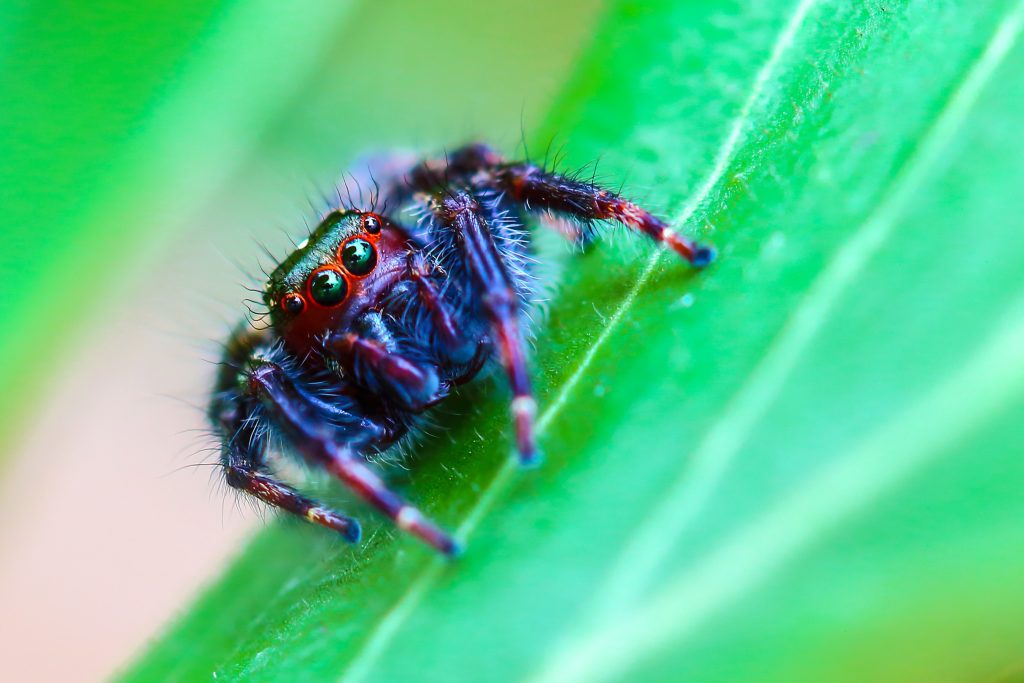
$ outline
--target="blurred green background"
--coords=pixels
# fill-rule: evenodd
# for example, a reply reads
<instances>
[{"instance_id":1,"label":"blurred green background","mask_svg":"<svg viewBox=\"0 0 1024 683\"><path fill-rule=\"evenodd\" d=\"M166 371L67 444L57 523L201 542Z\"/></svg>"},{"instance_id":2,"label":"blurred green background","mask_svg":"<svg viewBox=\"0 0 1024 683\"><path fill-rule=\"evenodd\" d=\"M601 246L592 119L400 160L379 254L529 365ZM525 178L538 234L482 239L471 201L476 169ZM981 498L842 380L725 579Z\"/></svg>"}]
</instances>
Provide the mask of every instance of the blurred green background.
<instances>
[{"instance_id":1,"label":"blurred green background","mask_svg":"<svg viewBox=\"0 0 1024 683\"><path fill-rule=\"evenodd\" d=\"M124 680L540 681L1024 681L1024 499L1024 210L1024 156L1018 129L1024 96L1024 4L1020 0L847 2L841 0L524 2L494 7L480 3L346 2L95 3L13 2L0 7L0 309L7 324L0 361L4 501L0 503L0 598L21 628L0 634L15 679L92 678L120 670ZM367 542L354 549L298 525L274 521L236 551L249 526L217 521L223 493L205 477L162 476L203 453L175 454L174 431L202 425L201 415L148 400L159 394L201 405L217 341L239 313L246 273L259 273L260 243L281 254L320 193L358 156L395 147L436 150L485 137L512 154L558 149L571 169L600 158L599 175L720 249L720 262L699 276L620 233L576 259L553 239L540 239L551 292L535 350L545 467L523 474L509 464L505 390L487 381L454 398L437 431L394 483L469 542L466 558L446 564L339 495L366 522ZM72 668L46 655L63 638Z\"/></svg>"}]
</instances>

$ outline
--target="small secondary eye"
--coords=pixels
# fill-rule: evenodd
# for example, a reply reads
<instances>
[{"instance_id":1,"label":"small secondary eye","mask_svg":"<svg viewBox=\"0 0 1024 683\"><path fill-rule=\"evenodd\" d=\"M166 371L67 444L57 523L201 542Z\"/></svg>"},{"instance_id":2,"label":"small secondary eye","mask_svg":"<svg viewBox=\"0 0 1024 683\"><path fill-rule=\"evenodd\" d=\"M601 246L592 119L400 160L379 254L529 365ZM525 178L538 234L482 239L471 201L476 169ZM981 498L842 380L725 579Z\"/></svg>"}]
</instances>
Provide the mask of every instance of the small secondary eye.
<instances>
[{"instance_id":1,"label":"small secondary eye","mask_svg":"<svg viewBox=\"0 0 1024 683\"><path fill-rule=\"evenodd\" d=\"M373 245L366 240L357 238L349 241L342 247L342 262L346 269L354 275L365 275L372 271L377 261L377 256Z\"/></svg>"},{"instance_id":2,"label":"small secondary eye","mask_svg":"<svg viewBox=\"0 0 1024 683\"><path fill-rule=\"evenodd\" d=\"M292 315L299 315L305 308L305 299L299 294L292 292L283 296L280 304L282 309L286 312Z\"/></svg>"},{"instance_id":3,"label":"small secondary eye","mask_svg":"<svg viewBox=\"0 0 1024 683\"><path fill-rule=\"evenodd\" d=\"M333 306L342 302L347 295L347 284L341 273L333 269L326 269L315 272L311 277L309 283L310 294L315 302L323 306Z\"/></svg>"},{"instance_id":4,"label":"small secondary eye","mask_svg":"<svg viewBox=\"0 0 1024 683\"><path fill-rule=\"evenodd\" d=\"M379 218L373 214L365 214L362 219L362 226L365 231L370 234L378 234L381 229L381 223Z\"/></svg>"}]
</instances>

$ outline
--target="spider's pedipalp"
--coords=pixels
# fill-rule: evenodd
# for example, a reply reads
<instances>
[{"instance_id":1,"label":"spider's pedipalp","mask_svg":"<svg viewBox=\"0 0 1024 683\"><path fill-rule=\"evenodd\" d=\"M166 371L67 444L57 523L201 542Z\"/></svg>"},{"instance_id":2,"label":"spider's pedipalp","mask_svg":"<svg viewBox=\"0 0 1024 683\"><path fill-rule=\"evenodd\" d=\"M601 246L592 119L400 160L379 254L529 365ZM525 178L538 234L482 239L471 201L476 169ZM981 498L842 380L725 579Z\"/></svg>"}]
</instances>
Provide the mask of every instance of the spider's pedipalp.
<instances>
[{"instance_id":1,"label":"spider's pedipalp","mask_svg":"<svg viewBox=\"0 0 1024 683\"><path fill-rule=\"evenodd\" d=\"M431 276L433 273L422 253L412 252L409 256L409 273L417 288L419 298L429 316L435 338L450 362L456 365L469 364L477 353L478 343L464 333L452 305L444 297Z\"/></svg>"},{"instance_id":2,"label":"spider's pedipalp","mask_svg":"<svg viewBox=\"0 0 1024 683\"><path fill-rule=\"evenodd\" d=\"M370 390L385 393L403 408L411 412L418 413L444 398L446 392L434 365L422 359L426 354L407 340L400 340L380 313L371 310L355 321L355 331L333 333L324 342L324 348L332 353Z\"/></svg>"}]
</instances>

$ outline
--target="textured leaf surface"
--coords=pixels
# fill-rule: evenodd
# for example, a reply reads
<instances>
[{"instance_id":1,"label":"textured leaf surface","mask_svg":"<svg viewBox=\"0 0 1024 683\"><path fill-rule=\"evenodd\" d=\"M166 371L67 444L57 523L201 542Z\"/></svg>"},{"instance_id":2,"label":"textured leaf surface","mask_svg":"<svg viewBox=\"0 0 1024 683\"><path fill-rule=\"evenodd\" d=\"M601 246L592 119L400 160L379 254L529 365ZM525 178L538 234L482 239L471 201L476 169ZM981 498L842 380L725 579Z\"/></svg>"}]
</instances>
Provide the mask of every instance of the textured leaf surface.
<instances>
[{"instance_id":1,"label":"textured leaf surface","mask_svg":"<svg viewBox=\"0 0 1024 683\"><path fill-rule=\"evenodd\" d=\"M520 473L510 463L504 394L486 383L468 391L401 483L408 492L469 542L465 558L447 564L381 524L370 524L368 541L354 551L294 525L273 526L260 536L183 620L126 676L126 680L327 680L620 681L701 680L1010 680L1020 675L1024 615L1022 519L1024 371L1024 222L1019 204L1024 175L1018 123L1024 92L1023 6L1019 1L847 3L833 0L759 3L614 2L588 54L535 138L567 137L572 164L602 156L601 170L684 227L717 243L722 257L714 267L696 276L666 256L618 237L566 264L536 347L544 468Z\"/></svg>"}]
</instances>

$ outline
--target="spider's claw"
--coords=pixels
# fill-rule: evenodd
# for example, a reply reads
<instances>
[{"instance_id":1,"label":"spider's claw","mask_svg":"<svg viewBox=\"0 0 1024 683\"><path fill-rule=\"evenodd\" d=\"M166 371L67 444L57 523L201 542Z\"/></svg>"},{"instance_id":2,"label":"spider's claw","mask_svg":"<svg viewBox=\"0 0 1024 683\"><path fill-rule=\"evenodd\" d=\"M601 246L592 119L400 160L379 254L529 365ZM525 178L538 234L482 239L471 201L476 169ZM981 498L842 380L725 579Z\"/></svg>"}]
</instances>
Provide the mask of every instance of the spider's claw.
<instances>
[{"instance_id":1,"label":"spider's claw","mask_svg":"<svg viewBox=\"0 0 1024 683\"><path fill-rule=\"evenodd\" d=\"M338 532L346 542L355 544L361 540L361 527L357 520L341 515L323 507L317 506L308 509L304 515L309 522L323 526Z\"/></svg>"},{"instance_id":2,"label":"spider's claw","mask_svg":"<svg viewBox=\"0 0 1024 683\"><path fill-rule=\"evenodd\" d=\"M341 534L344 540L352 544L357 544L361 541L362 535L361 525L353 519L352 522L346 530L342 530Z\"/></svg>"},{"instance_id":3,"label":"spider's claw","mask_svg":"<svg viewBox=\"0 0 1024 683\"><path fill-rule=\"evenodd\" d=\"M533 451L526 453L517 450L515 454L521 468L526 469L532 469L540 466L544 462L543 454L539 451L535 449Z\"/></svg>"},{"instance_id":4,"label":"spider's claw","mask_svg":"<svg viewBox=\"0 0 1024 683\"><path fill-rule=\"evenodd\" d=\"M464 546L452 538L448 538L445 548L438 548L448 559L457 559L464 553Z\"/></svg>"},{"instance_id":5,"label":"spider's claw","mask_svg":"<svg viewBox=\"0 0 1024 683\"><path fill-rule=\"evenodd\" d=\"M716 251L713 247L705 245L697 245L691 256L690 261L691 265L696 268L704 268L714 261L716 257Z\"/></svg>"},{"instance_id":6,"label":"spider's claw","mask_svg":"<svg viewBox=\"0 0 1024 683\"><path fill-rule=\"evenodd\" d=\"M664 228L655 238L671 249L688 262L695 268L704 268L712 262L716 255L715 249L708 245L700 244L680 234L669 228Z\"/></svg>"},{"instance_id":7,"label":"spider's claw","mask_svg":"<svg viewBox=\"0 0 1024 683\"><path fill-rule=\"evenodd\" d=\"M517 444L514 454L520 466L524 469L531 469L540 466L543 462L543 455L532 441L532 433L530 434L531 440L528 445L521 444Z\"/></svg>"},{"instance_id":8,"label":"spider's claw","mask_svg":"<svg viewBox=\"0 0 1024 683\"><path fill-rule=\"evenodd\" d=\"M462 548L453 537L439 527L414 507L407 505L400 509L395 517L395 523L401 529L413 535L443 554L448 557L455 557L462 553Z\"/></svg>"}]
</instances>

